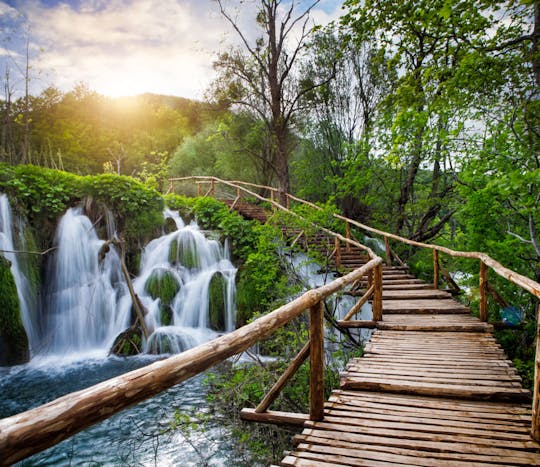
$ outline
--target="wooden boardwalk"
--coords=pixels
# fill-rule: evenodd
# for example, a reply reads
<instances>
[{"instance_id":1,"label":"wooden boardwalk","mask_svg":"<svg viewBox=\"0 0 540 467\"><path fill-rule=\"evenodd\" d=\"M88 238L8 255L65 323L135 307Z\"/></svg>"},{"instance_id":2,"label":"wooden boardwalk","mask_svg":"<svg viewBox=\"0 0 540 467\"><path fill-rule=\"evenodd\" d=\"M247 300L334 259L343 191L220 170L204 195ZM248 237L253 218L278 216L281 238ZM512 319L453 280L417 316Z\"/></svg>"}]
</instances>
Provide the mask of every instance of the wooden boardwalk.
<instances>
[{"instance_id":1,"label":"wooden boardwalk","mask_svg":"<svg viewBox=\"0 0 540 467\"><path fill-rule=\"evenodd\" d=\"M522 388L520 378L491 333L492 327L471 316L468 308L454 300L450 295L416 279L401 268L385 268L383 276L383 321L379 322L362 357L351 360L342 375L340 389L334 391L325 406L325 416L322 422L306 421L302 434L295 436L295 448L282 461L281 466L321 466L344 465L367 466L404 465L436 466L513 465L540 465L540 445L530 438L531 414L530 393Z\"/></svg>"}]
</instances>

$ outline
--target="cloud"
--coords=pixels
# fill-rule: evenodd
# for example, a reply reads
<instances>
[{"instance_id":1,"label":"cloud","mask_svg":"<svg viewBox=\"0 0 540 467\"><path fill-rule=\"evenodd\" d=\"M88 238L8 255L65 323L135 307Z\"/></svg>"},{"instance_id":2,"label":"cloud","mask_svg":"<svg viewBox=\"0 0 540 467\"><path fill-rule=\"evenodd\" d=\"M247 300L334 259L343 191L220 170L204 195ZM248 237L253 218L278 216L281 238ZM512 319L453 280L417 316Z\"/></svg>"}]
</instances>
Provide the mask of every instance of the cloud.
<instances>
[{"instance_id":1,"label":"cloud","mask_svg":"<svg viewBox=\"0 0 540 467\"><path fill-rule=\"evenodd\" d=\"M212 63L218 51L224 47L224 40L229 43L238 39L229 24L220 15L214 0L74 0L43 3L32 0L21 0L16 3L18 12L26 17L33 41L42 49L37 55L35 67L48 77L49 81L63 90L69 90L78 82L83 81L98 92L111 95L125 95L147 91L201 98L213 77ZM255 27L252 14L246 15L247 9L253 9L253 3L243 2L239 11L242 15L242 28L248 30L251 37ZM326 22L334 17L334 10L328 6L335 5L335 0L323 0L324 8L315 12L316 22ZM0 2L0 13L13 14L13 9Z\"/></svg>"}]
</instances>

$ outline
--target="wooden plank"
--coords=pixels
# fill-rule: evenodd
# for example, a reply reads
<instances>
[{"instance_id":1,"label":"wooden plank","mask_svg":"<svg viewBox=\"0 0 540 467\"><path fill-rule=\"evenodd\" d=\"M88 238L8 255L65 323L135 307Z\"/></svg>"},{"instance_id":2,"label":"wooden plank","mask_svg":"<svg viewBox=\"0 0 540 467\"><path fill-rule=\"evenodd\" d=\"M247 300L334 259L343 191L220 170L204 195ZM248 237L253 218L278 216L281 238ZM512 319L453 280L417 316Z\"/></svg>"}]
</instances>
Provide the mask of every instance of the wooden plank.
<instances>
[{"instance_id":1,"label":"wooden plank","mask_svg":"<svg viewBox=\"0 0 540 467\"><path fill-rule=\"evenodd\" d=\"M392 463L364 460L360 460L340 455L327 455L306 451L295 451L294 454L297 459L305 460L307 462L301 464L295 463L294 466L307 466L330 466L337 465L377 467L379 466L390 467L395 467L396 463Z\"/></svg>"},{"instance_id":2,"label":"wooden plank","mask_svg":"<svg viewBox=\"0 0 540 467\"><path fill-rule=\"evenodd\" d=\"M409 385L409 382L418 383L424 385L425 383L442 384L446 386L488 386L491 388L521 388L520 381L504 380L497 378L483 379L471 377L452 378L441 376L422 375L417 373L412 373L407 375L397 374L386 375L382 372L354 371L348 371L346 377L348 381L357 380L373 380L388 381L391 377L391 381L398 383L398 381Z\"/></svg>"},{"instance_id":3,"label":"wooden plank","mask_svg":"<svg viewBox=\"0 0 540 467\"><path fill-rule=\"evenodd\" d=\"M530 414L532 408L528 404L513 402L512 403L499 401L495 402L490 402L471 400L458 400L440 397L436 399L438 408L463 410L465 408L483 412L487 411L498 412L506 414L519 414L526 413ZM396 406L413 407L424 407L433 408L433 399L421 396L409 395L401 395L389 393L384 393L374 394L373 392L340 390L334 390L333 393L336 397L345 398L349 398L354 401L363 400L382 402Z\"/></svg>"},{"instance_id":4,"label":"wooden plank","mask_svg":"<svg viewBox=\"0 0 540 467\"><path fill-rule=\"evenodd\" d=\"M450 371L425 371L421 369L393 369L386 367L382 368L370 367L353 367L347 368L347 372L357 376L363 374L371 376L378 376L383 377L389 375L397 377L429 378L450 381L459 381L473 379L476 381L484 380L490 383L499 381L512 382L520 385L521 379L519 376L503 372L491 373L487 373L484 371L479 371L462 373L458 373Z\"/></svg>"},{"instance_id":5,"label":"wooden plank","mask_svg":"<svg viewBox=\"0 0 540 467\"><path fill-rule=\"evenodd\" d=\"M417 289L409 290L411 289L390 290L386 288L383 291L383 300L400 300L423 299L451 299L452 296L445 291L429 289Z\"/></svg>"},{"instance_id":6,"label":"wooden plank","mask_svg":"<svg viewBox=\"0 0 540 467\"><path fill-rule=\"evenodd\" d=\"M425 382L420 383L415 381L405 381L390 379L380 380L372 378L368 379L367 378L357 379L346 376L341 379L340 386L345 389L358 389L378 391L384 391L408 394L415 394L431 396L440 396L481 399L486 400L490 399L503 400L529 400L530 396L530 392L519 387L513 388L500 386L496 387L487 387L469 384L455 385L439 383L441 384Z\"/></svg>"},{"instance_id":7,"label":"wooden plank","mask_svg":"<svg viewBox=\"0 0 540 467\"><path fill-rule=\"evenodd\" d=\"M347 459L347 465L356 466L370 465L365 462L370 461L378 462L376 465L390 465L395 467L397 465L408 465L431 466L438 467L440 464L440 460L435 459L419 458L413 454L411 455L395 454L382 451L374 452L370 450L364 450L360 451L351 447L346 447L316 444L317 443L300 443L297 448L296 452L308 454L318 453L326 459L334 459L338 460ZM460 467L470 467L470 463L464 462L454 461L451 466ZM479 465L490 465L488 464L476 464Z\"/></svg>"},{"instance_id":8,"label":"wooden plank","mask_svg":"<svg viewBox=\"0 0 540 467\"><path fill-rule=\"evenodd\" d=\"M528 434L529 430L527 420L517 420L511 424L505 416L502 420L486 421L484 413L477 413L476 417L467 416L464 412L448 411L442 412L436 412L426 409L423 411L408 411L383 408L373 408L373 404L365 404L361 406L356 406L351 404L331 402L327 402L325 406L327 414L340 416L342 414L360 417L371 420L379 420L392 421L397 420L413 423L423 423L429 425L439 425L449 427L475 428L480 426L489 430Z\"/></svg>"},{"instance_id":9,"label":"wooden plank","mask_svg":"<svg viewBox=\"0 0 540 467\"><path fill-rule=\"evenodd\" d=\"M416 331L439 331L443 330L467 332L477 332L482 331L489 332L493 329L491 326L483 324L461 324L463 325L447 323L420 323L407 325L407 324L388 323L383 321L377 323L377 328L384 330L399 330L403 331L407 330Z\"/></svg>"},{"instance_id":10,"label":"wooden plank","mask_svg":"<svg viewBox=\"0 0 540 467\"><path fill-rule=\"evenodd\" d=\"M424 314L436 314L461 313L466 314L470 313L469 308L452 299L415 299L401 300L383 299L383 309L386 314L401 314L405 313Z\"/></svg>"},{"instance_id":11,"label":"wooden plank","mask_svg":"<svg viewBox=\"0 0 540 467\"><path fill-rule=\"evenodd\" d=\"M508 450L535 450L539 448L538 443L531 441L521 441L480 438L475 436L457 435L451 433L439 434L435 434L419 432L402 431L389 429L385 430L381 429L376 431L374 435L366 434L365 428L360 426L344 425L337 423L306 421L304 434L308 434L310 428L314 430L336 431L338 436L345 440L345 435L353 435L356 439L365 441L368 439L376 444L387 443L391 440L402 440L402 443L389 444L422 448L423 443L426 443L424 448L436 448L437 444L442 445L447 449L475 448L471 452L477 451L478 449L494 451L499 449L504 450L508 455ZM380 438L377 442L372 438Z\"/></svg>"},{"instance_id":12,"label":"wooden plank","mask_svg":"<svg viewBox=\"0 0 540 467\"><path fill-rule=\"evenodd\" d=\"M415 455L415 465L432 465L423 463L425 458L428 462L432 460L438 462L434 465L439 466L443 463L449 465L446 461L465 461L469 463L485 462L491 465L497 464L508 465L540 465L540 464L529 464L530 460L515 456L494 456L486 452L479 454L452 452L444 452L417 450L381 445L361 443L353 443L347 440L330 438L326 437L300 434L295 436L294 443L310 443L322 445L328 445L352 449L358 452L368 451L376 453L381 452L390 453L400 455Z\"/></svg>"},{"instance_id":13,"label":"wooden plank","mask_svg":"<svg viewBox=\"0 0 540 467\"><path fill-rule=\"evenodd\" d=\"M352 426L357 427L365 427L371 432L381 434L390 433L395 430L394 436L397 436L397 431L408 431L405 436L415 437L420 433L426 433L434 435L439 434L446 435L448 434L470 436L474 438L479 437L486 437L492 439L511 441L530 441L530 435L525 432L520 433L503 431L492 430L479 424L474 427L466 427L453 425L451 432L448 428L448 425L444 426L437 424L419 423L409 422L399 419L387 420L367 419L349 412L339 411L333 411L325 415L325 422L343 425L345 429Z\"/></svg>"},{"instance_id":14,"label":"wooden plank","mask_svg":"<svg viewBox=\"0 0 540 467\"><path fill-rule=\"evenodd\" d=\"M310 459L302 459L302 458L290 455L288 455L281 461L280 465L283 467L340 467L344 464L338 464L326 462L316 462Z\"/></svg>"},{"instance_id":15,"label":"wooden plank","mask_svg":"<svg viewBox=\"0 0 540 467\"><path fill-rule=\"evenodd\" d=\"M309 414L302 414L278 411L268 411L260 413L256 412L254 408L245 408L241 410L240 415L241 419L248 421L254 421L264 423L283 425L283 424L290 425L303 426L305 421L309 420Z\"/></svg>"}]
</instances>

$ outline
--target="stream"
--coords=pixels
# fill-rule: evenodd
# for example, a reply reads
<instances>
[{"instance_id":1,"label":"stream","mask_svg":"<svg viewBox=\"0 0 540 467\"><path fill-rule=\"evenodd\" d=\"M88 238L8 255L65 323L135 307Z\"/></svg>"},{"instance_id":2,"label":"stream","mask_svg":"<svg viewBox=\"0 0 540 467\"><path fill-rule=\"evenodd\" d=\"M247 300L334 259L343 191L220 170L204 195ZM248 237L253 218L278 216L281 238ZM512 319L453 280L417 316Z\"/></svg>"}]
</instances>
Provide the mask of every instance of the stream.
<instances>
[{"instance_id":1,"label":"stream","mask_svg":"<svg viewBox=\"0 0 540 467\"><path fill-rule=\"evenodd\" d=\"M176 410L186 414L203 414L208 411L205 400L204 375L199 375L160 394L83 431L55 446L24 460L16 465L25 466L114 466L118 465L171 466L195 466L206 465L217 466L234 465L234 452L230 434L216 422L205 422L204 429L191 431L181 428L167 432ZM56 359L35 359L29 364L13 367L0 368L0 419L40 405L63 395L92 385L99 382L152 363L162 357L143 355L135 357L88 358L84 360L68 362Z\"/></svg>"}]
</instances>

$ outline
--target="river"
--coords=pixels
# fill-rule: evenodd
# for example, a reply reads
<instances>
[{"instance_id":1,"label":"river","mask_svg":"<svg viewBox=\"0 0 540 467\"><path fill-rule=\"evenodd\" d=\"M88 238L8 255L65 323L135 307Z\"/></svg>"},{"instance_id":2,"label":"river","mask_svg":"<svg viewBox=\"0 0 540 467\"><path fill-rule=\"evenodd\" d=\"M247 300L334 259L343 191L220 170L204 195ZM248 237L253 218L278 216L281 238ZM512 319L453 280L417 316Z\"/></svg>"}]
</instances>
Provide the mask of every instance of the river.
<instances>
[{"instance_id":1,"label":"river","mask_svg":"<svg viewBox=\"0 0 540 467\"><path fill-rule=\"evenodd\" d=\"M199 375L158 395L83 431L57 445L33 456L17 464L23 466L117 466L125 465L160 466L227 466L237 465L230 433L216 421L206 421L203 429L169 429L176 411L191 415L208 413L205 397L204 375ZM0 419L45 403L58 397L154 362L160 357L145 355L133 357L88 358L78 361L47 359L34 359L30 364L12 367L0 368Z\"/></svg>"}]
</instances>

